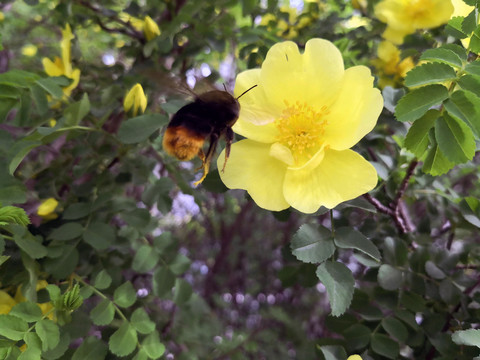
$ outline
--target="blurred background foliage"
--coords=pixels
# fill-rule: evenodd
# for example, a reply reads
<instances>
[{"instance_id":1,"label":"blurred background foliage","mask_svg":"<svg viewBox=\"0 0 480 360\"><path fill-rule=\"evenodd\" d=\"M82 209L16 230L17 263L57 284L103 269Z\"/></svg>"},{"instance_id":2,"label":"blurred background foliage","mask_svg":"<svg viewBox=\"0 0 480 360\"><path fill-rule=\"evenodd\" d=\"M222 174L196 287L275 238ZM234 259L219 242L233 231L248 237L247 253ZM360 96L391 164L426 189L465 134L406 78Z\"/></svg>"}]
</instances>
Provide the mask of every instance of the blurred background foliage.
<instances>
[{"instance_id":1,"label":"blurred background foliage","mask_svg":"<svg viewBox=\"0 0 480 360\"><path fill-rule=\"evenodd\" d=\"M421 173L413 154L402 148L409 124L395 120L392 110L403 93L404 66L388 68L376 54L385 26L372 15L376 1L356 1L146 0L25 0L0 3L0 206L21 206L32 221L26 229L19 213L0 225L0 336L0 358L5 359L288 359L344 359L357 352L365 359L471 359L478 354L479 334L454 331L476 329L479 317L479 216L478 157L438 177ZM260 66L269 48L278 41L292 40L301 46L313 36L333 41L343 54L346 67L362 64L373 68L376 78L390 77L384 90L385 108L376 128L355 148L375 164L381 181L372 195L311 216L288 210L276 214L257 208L243 191L226 191L214 169L199 188L192 188L200 161L181 163L165 155L161 147L161 133L170 116L191 99L189 88L198 93L224 85L232 92L237 72ZM350 268L355 279L354 297L343 306L350 309L341 316L331 316L326 289L315 274L317 266L293 251L293 241L324 239L333 222L336 228L356 229L369 239L381 257L357 244L337 244L336 259ZM421 52L447 42L459 42L437 29L410 35L394 61L418 62ZM134 116L122 106L127 92L139 82L149 101L144 115ZM47 75L44 57L57 65L56 73Z\"/></svg>"}]
</instances>

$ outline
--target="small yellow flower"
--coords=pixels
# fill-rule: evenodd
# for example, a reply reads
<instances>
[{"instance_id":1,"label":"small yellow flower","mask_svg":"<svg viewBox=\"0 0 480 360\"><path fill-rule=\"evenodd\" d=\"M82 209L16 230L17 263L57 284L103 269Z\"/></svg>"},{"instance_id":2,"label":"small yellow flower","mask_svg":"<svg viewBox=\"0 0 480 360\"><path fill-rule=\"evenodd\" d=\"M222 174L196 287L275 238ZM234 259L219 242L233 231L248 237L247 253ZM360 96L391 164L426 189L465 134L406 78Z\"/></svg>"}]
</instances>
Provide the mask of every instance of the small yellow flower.
<instances>
[{"instance_id":1,"label":"small yellow flower","mask_svg":"<svg viewBox=\"0 0 480 360\"><path fill-rule=\"evenodd\" d=\"M58 217L57 216L54 212L58 205L58 201L53 198L49 198L43 201L42 201L37 210L37 214L42 217L46 219L52 219L52 216L56 216L54 218Z\"/></svg>"},{"instance_id":2,"label":"small yellow flower","mask_svg":"<svg viewBox=\"0 0 480 360\"><path fill-rule=\"evenodd\" d=\"M31 44L30 44L22 47L22 55L26 56L31 57L35 56L37 54L37 50L38 50L36 46Z\"/></svg>"},{"instance_id":3,"label":"small yellow flower","mask_svg":"<svg viewBox=\"0 0 480 360\"><path fill-rule=\"evenodd\" d=\"M400 50L392 43L388 41L384 41L379 44L377 52L378 58L372 61L372 63L377 70L379 77L379 87L382 88L388 85L393 87L397 87L402 85L404 77L405 77L407 72L412 69L415 65L412 57L407 57L402 60Z\"/></svg>"},{"instance_id":4,"label":"small yellow flower","mask_svg":"<svg viewBox=\"0 0 480 360\"><path fill-rule=\"evenodd\" d=\"M437 27L448 22L453 12L453 6L450 0L383 0L375 6L375 14L379 20L387 24L387 27L383 35L384 38L396 44L402 44L405 36L413 33L419 29L428 29Z\"/></svg>"},{"instance_id":5,"label":"small yellow flower","mask_svg":"<svg viewBox=\"0 0 480 360\"><path fill-rule=\"evenodd\" d=\"M360 356L356 354L354 355L352 355L347 358L347 360L362 360L361 356Z\"/></svg>"},{"instance_id":6,"label":"small yellow flower","mask_svg":"<svg viewBox=\"0 0 480 360\"><path fill-rule=\"evenodd\" d=\"M52 118L48 120L48 125L51 127L55 127L55 126L57 123L58 122L54 119Z\"/></svg>"},{"instance_id":7,"label":"small yellow flower","mask_svg":"<svg viewBox=\"0 0 480 360\"><path fill-rule=\"evenodd\" d=\"M374 167L359 154L350 149L374 128L383 106L383 100L379 90L373 88L373 78L369 69L364 66L355 66L345 70L341 53L331 42L321 39L311 39L306 43L304 54L300 53L296 43L288 41L276 44L269 50L261 68L244 71L237 76L234 94L238 96L253 85L258 86L242 96L240 116L233 128L235 132L247 138L233 144L229 160L224 171L219 172L222 180L230 189L246 189L258 206L269 210L278 211L291 207L305 213L314 213L322 206L333 208L340 203L357 197L373 189L377 182L377 174ZM220 154L217 163L219 169L223 168L225 155Z\"/></svg>"},{"instance_id":8,"label":"small yellow flower","mask_svg":"<svg viewBox=\"0 0 480 360\"><path fill-rule=\"evenodd\" d=\"M142 30L144 26L144 20L134 17L129 14L125 12L121 12L119 13L119 17L122 21L129 22L130 22L134 28L138 31L142 31Z\"/></svg>"},{"instance_id":9,"label":"small yellow flower","mask_svg":"<svg viewBox=\"0 0 480 360\"><path fill-rule=\"evenodd\" d=\"M147 99L144 93L142 86L138 83L132 87L125 97L124 102L124 108L125 112L132 110L133 117L137 115L139 108L143 114L145 110L147 105Z\"/></svg>"},{"instance_id":10,"label":"small yellow flower","mask_svg":"<svg viewBox=\"0 0 480 360\"><path fill-rule=\"evenodd\" d=\"M160 35L160 30L158 26L154 20L150 17L146 16L144 20L144 25L143 29L145 37L148 41L149 41Z\"/></svg>"},{"instance_id":11,"label":"small yellow flower","mask_svg":"<svg viewBox=\"0 0 480 360\"><path fill-rule=\"evenodd\" d=\"M4 16L3 12L0 11L0 22L4 20Z\"/></svg>"},{"instance_id":12,"label":"small yellow flower","mask_svg":"<svg viewBox=\"0 0 480 360\"><path fill-rule=\"evenodd\" d=\"M12 308L16 305L16 301L5 291L4 290L0 290L0 314L8 314Z\"/></svg>"},{"instance_id":13,"label":"small yellow flower","mask_svg":"<svg viewBox=\"0 0 480 360\"><path fill-rule=\"evenodd\" d=\"M64 30L62 28L62 39L60 44L62 57L55 57L53 62L47 58L43 58L42 62L45 72L50 76L65 76L68 78L72 79L72 84L62 89L66 97L70 96L71 93L78 85L80 77L80 70L72 67L71 60L71 41L74 37L69 24L67 24Z\"/></svg>"}]
</instances>

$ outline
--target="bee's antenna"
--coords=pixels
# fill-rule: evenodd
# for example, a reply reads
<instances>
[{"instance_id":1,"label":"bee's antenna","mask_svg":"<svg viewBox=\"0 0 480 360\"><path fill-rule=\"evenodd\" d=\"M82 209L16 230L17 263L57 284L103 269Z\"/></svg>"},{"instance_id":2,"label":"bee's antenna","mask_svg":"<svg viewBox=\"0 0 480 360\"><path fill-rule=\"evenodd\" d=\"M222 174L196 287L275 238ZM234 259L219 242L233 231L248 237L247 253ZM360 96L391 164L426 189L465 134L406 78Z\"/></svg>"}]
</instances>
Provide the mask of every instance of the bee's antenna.
<instances>
[{"instance_id":1,"label":"bee's antenna","mask_svg":"<svg viewBox=\"0 0 480 360\"><path fill-rule=\"evenodd\" d=\"M228 91L225 84L226 83L222 83L224 88L227 93Z\"/></svg>"},{"instance_id":2,"label":"bee's antenna","mask_svg":"<svg viewBox=\"0 0 480 360\"><path fill-rule=\"evenodd\" d=\"M237 100L242 96L254 88L257 87L257 84L251 87L245 91L240 95L235 99Z\"/></svg>"}]
</instances>

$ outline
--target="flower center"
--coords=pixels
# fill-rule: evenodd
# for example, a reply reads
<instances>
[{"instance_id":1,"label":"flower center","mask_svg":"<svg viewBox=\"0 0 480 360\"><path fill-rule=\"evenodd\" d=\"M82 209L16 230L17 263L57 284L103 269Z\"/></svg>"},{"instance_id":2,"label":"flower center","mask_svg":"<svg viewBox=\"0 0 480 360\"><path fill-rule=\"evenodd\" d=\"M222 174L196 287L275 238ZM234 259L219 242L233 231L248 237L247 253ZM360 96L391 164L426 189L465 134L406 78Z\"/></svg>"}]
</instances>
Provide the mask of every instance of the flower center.
<instances>
[{"instance_id":1,"label":"flower center","mask_svg":"<svg viewBox=\"0 0 480 360\"><path fill-rule=\"evenodd\" d=\"M289 149L293 158L293 162L297 165L303 164L319 151L323 144L322 138L325 131L325 127L328 123L327 116L330 112L327 106L323 106L320 110L316 110L305 102L298 102L291 104L285 101L286 106L281 115L275 122L278 131L277 142Z\"/></svg>"},{"instance_id":2,"label":"flower center","mask_svg":"<svg viewBox=\"0 0 480 360\"><path fill-rule=\"evenodd\" d=\"M424 18L426 14L431 11L431 5L429 0L412 0L410 3L408 10L407 10L410 15L411 18L416 19L421 18L419 19Z\"/></svg>"}]
</instances>

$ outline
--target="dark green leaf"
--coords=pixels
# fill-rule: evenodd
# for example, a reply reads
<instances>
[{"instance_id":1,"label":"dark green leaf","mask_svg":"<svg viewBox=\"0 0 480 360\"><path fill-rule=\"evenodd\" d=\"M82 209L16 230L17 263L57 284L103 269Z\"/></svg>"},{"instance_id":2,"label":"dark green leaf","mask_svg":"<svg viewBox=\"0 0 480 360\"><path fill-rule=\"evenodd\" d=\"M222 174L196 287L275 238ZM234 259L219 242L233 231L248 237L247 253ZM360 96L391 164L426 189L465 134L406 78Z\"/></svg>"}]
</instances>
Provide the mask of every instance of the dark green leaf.
<instances>
[{"instance_id":1,"label":"dark green leaf","mask_svg":"<svg viewBox=\"0 0 480 360\"><path fill-rule=\"evenodd\" d=\"M456 54L453 50L442 47L438 48L428 49L421 55L420 60L440 62L453 66L460 68L463 66L462 60L457 53Z\"/></svg>"},{"instance_id":2,"label":"dark green leaf","mask_svg":"<svg viewBox=\"0 0 480 360\"><path fill-rule=\"evenodd\" d=\"M44 319L37 322L35 326L35 329L42 342L42 347L43 351L55 348L58 344L60 339L60 332L58 326L52 320Z\"/></svg>"},{"instance_id":3,"label":"dark green leaf","mask_svg":"<svg viewBox=\"0 0 480 360\"><path fill-rule=\"evenodd\" d=\"M9 339L17 341L23 339L25 332L29 329L28 323L24 320L16 316L10 315L0 314L0 335L4 336Z\"/></svg>"},{"instance_id":4,"label":"dark green leaf","mask_svg":"<svg viewBox=\"0 0 480 360\"><path fill-rule=\"evenodd\" d=\"M133 313L131 317L130 322L132 325L139 333L144 334L148 334L152 333L155 329L155 323L151 321L148 315L143 308L137 308Z\"/></svg>"},{"instance_id":5,"label":"dark green leaf","mask_svg":"<svg viewBox=\"0 0 480 360\"><path fill-rule=\"evenodd\" d=\"M455 166L455 164L447 159L443 153L434 139L433 138L434 142L431 147L428 151L422 169L426 173L435 176L441 175L447 172Z\"/></svg>"},{"instance_id":6,"label":"dark green leaf","mask_svg":"<svg viewBox=\"0 0 480 360\"><path fill-rule=\"evenodd\" d=\"M475 8L470 14L465 17L462 23L462 30L465 34L469 34L473 32L475 29L477 25L477 18Z\"/></svg>"},{"instance_id":7,"label":"dark green leaf","mask_svg":"<svg viewBox=\"0 0 480 360\"><path fill-rule=\"evenodd\" d=\"M11 150L11 154L15 154L14 155L10 162L9 167L9 175L13 175L18 166L29 152L36 147L37 147L43 144L38 141L32 141L22 140L14 145Z\"/></svg>"},{"instance_id":8,"label":"dark green leaf","mask_svg":"<svg viewBox=\"0 0 480 360\"><path fill-rule=\"evenodd\" d=\"M409 87L413 87L444 82L445 81L452 80L456 78L456 72L451 66L444 63L426 63L416 67L409 71L406 76L405 81L405 85Z\"/></svg>"},{"instance_id":9,"label":"dark green leaf","mask_svg":"<svg viewBox=\"0 0 480 360\"><path fill-rule=\"evenodd\" d=\"M432 106L439 105L444 100L448 98L448 90L442 85L435 84L433 85L429 85L413 90L400 99L396 107L395 115L399 121L405 122L406 121L414 121L423 116Z\"/></svg>"},{"instance_id":10,"label":"dark green leaf","mask_svg":"<svg viewBox=\"0 0 480 360\"><path fill-rule=\"evenodd\" d=\"M309 224L303 224L293 237L290 245L293 255L301 261L308 263L320 263L331 257L335 251L335 247L332 238L331 232L327 229L323 227L320 227Z\"/></svg>"},{"instance_id":11,"label":"dark green leaf","mask_svg":"<svg viewBox=\"0 0 480 360\"><path fill-rule=\"evenodd\" d=\"M344 227L338 228L335 232L335 236L334 240L337 247L342 248L349 248L356 249L360 251L378 261L380 261L381 256L379 251L377 247L366 237L358 231L350 227Z\"/></svg>"},{"instance_id":12,"label":"dark green leaf","mask_svg":"<svg viewBox=\"0 0 480 360\"><path fill-rule=\"evenodd\" d=\"M427 113L419 119L415 121L409 130L405 139L404 145L406 149L412 152L417 158L421 158L427 149L429 142L429 132L431 128L433 128L436 119L440 116L440 111L432 109L427 111Z\"/></svg>"},{"instance_id":13,"label":"dark green leaf","mask_svg":"<svg viewBox=\"0 0 480 360\"><path fill-rule=\"evenodd\" d=\"M179 306L183 304L189 300L193 292L192 286L187 282L183 279L177 278L175 283L174 296L173 301L174 299L175 304L179 305Z\"/></svg>"},{"instance_id":14,"label":"dark green leaf","mask_svg":"<svg viewBox=\"0 0 480 360\"><path fill-rule=\"evenodd\" d=\"M401 271L395 268L388 264L382 264L379 269L378 274L378 281L381 287L387 290L396 290L400 288L403 282L403 275Z\"/></svg>"},{"instance_id":15,"label":"dark green leaf","mask_svg":"<svg viewBox=\"0 0 480 360\"><path fill-rule=\"evenodd\" d=\"M344 330L343 335L348 345L348 348L354 350L361 349L367 346L370 342L371 330L367 326L360 324L355 324Z\"/></svg>"},{"instance_id":16,"label":"dark green leaf","mask_svg":"<svg viewBox=\"0 0 480 360\"><path fill-rule=\"evenodd\" d=\"M468 35L462 31L462 23L464 19L464 17L460 16L455 16L457 17L452 17L447 24L445 30L447 34L454 37L458 39L462 39L467 37Z\"/></svg>"},{"instance_id":17,"label":"dark green leaf","mask_svg":"<svg viewBox=\"0 0 480 360\"><path fill-rule=\"evenodd\" d=\"M344 264L337 262L332 262L328 261L321 264L317 269L316 273L321 282L323 283L326 288L328 294L333 316L338 316L343 314L350 305L353 295L355 281L351 272Z\"/></svg>"},{"instance_id":18,"label":"dark green leaf","mask_svg":"<svg viewBox=\"0 0 480 360\"><path fill-rule=\"evenodd\" d=\"M404 343L407 339L409 334L407 329L405 325L400 321L393 317L387 317L383 319L382 318L381 324L382 322L382 326L389 335L395 338L402 343Z\"/></svg>"},{"instance_id":19,"label":"dark green leaf","mask_svg":"<svg viewBox=\"0 0 480 360\"><path fill-rule=\"evenodd\" d=\"M46 91L55 98L60 99L63 97L63 92L62 88L58 85L54 79L50 78L44 78L36 81L37 86L38 85Z\"/></svg>"},{"instance_id":20,"label":"dark green leaf","mask_svg":"<svg viewBox=\"0 0 480 360\"><path fill-rule=\"evenodd\" d=\"M153 288L154 294L160 297L164 296L171 291L175 283L175 276L168 267L160 267L154 272L153 279Z\"/></svg>"},{"instance_id":21,"label":"dark green leaf","mask_svg":"<svg viewBox=\"0 0 480 360\"><path fill-rule=\"evenodd\" d=\"M98 250L103 250L109 247L115 240L115 233L113 228L107 224L99 222L92 222L87 228L83 234L83 239L94 248Z\"/></svg>"},{"instance_id":22,"label":"dark green leaf","mask_svg":"<svg viewBox=\"0 0 480 360\"><path fill-rule=\"evenodd\" d=\"M104 342L95 337L87 337L82 343L75 352L71 360L104 360L107 353L107 347Z\"/></svg>"},{"instance_id":23,"label":"dark green leaf","mask_svg":"<svg viewBox=\"0 0 480 360\"><path fill-rule=\"evenodd\" d=\"M136 300L136 291L131 282L127 281L115 290L114 295L114 301L118 306L123 307L128 307L134 304Z\"/></svg>"},{"instance_id":24,"label":"dark green leaf","mask_svg":"<svg viewBox=\"0 0 480 360\"><path fill-rule=\"evenodd\" d=\"M476 60L472 62L467 64L465 68L465 72L472 75L480 76L480 60Z\"/></svg>"},{"instance_id":25,"label":"dark green leaf","mask_svg":"<svg viewBox=\"0 0 480 360\"><path fill-rule=\"evenodd\" d=\"M444 115L436 120L435 131L435 136L440 149L447 159L455 163L463 163L467 161L472 160L475 153L476 146L474 136L472 131L465 123L454 118L445 113Z\"/></svg>"},{"instance_id":26,"label":"dark green leaf","mask_svg":"<svg viewBox=\"0 0 480 360\"><path fill-rule=\"evenodd\" d=\"M49 259L45 260L44 265L45 271L51 274L58 279L62 279L65 278L74 272L79 260L79 254L77 249L73 246L61 246L61 256L58 258Z\"/></svg>"},{"instance_id":27,"label":"dark green leaf","mask_svg":"<svg viewBox=\"0 0 480 360\"><path fill-rule=\"evenodd\" d=\"M90 102L87 94L85 93L80 101L72 103L66 108L64 113L66 118L65 123L66 126L74 126L78 125L83 118L90 112Z\"/></svg>"},{"instance_id":28,"label":"dark green leaf","mask_svg":"<svg viewBox=\"0 0 480 360\"><path fill-rule=\"evenodd\" d=\"M478 25L475 29L470 39L469 47L470 51L475 52L473 53L479 54L480 52L480 25Z\"/></svg>"},{"instance_id":29,"label":"dark green leaf","mask_svg":"<svg viewBox=\"0 0 480 360\"><path fill-rule=\"evenodd\" d=\"M135 330L128 322L124 322L118 330L113 333L109 340L109 348L112 353L118 356L126 356L130 354L135 350L137 343L137 334Z\"/></svg>"},{"instance_id":30,"label":"dark green leaf","mask_svg":"<svg viewBox=\"0 0 480 360\"><path fill-rule=\"evenodd\" d=\"M480 76L467 74L463 76L459 79L458 83L462 88L462 89L470 91L478 97L480 97Z\"/></svg>"},{"instance_id":31,"label":"dark green leaf","mask_svg":"<svg viewBox=\"0 0 480 360\"><path fill-rule=\"evenodd\" d=\"M446 276L444 272L439 268L437 266L435 263L429 260L425 264L425 270L428 275L435 279L440 280L445 278Z\"/></svg>"},{"instance_id":32,"label":"dark green leaf","mask_svg":"<svg viewBox=\"0 0 480 360\"><path fill-rule=\"evenodd\" d=\"M94 286L99 289L107 289L110 285L112 281L111 277L105 269L102 269L97 275L94 282Z\"/></svg>"},{"instance_id":33,"label":"dark green leaf","mask_svg":"<svg viewBox=\"0 0 480 360\"><path fill-rule=\"evenodd\" d=\"M83 233L84 229L82 225L76 222L70 222L62 225L58 228L52 231L49 238L55 240L66 241L74 239L80 237Z\"/></svg>"},{"instance_id":34,"label":"dark green leaf","mask_svg":"<svg viewBox=\"0 0 480 360\"><path fill-rule=\"evenodd\" d=\"M464 122L469 125L472 130L475 134L477 138L480 138L480 98L475 95L469 91L460 90L455 92L451 95L450 99L445 102L444 105L449 115Z\"/></svg>"},{"instance_id":35,"label":"dark green leaf","mask_svg":"<svg viewBox=\"0 0 480 360\"><path fill-rule=\"evenodd\" d=\"M340 346L332 345L324 345L320 347L320 349L325 359L326 360L332 360L345 359L347 358L347 354L344 348Z\"/></svg>"},{"instance_id":36,"label":"dark green leaf","mask_svg":"<svg viewBox=\"0 0 480 360\"><path fill-rule=\"evenodd\" d=\"M103 326L104 325L109 325L113 320L115 313L115 308L112 302L108 299L104 299L98 304L94 307L90 313L90 317L95 325Z\"/></svg>"},{"instance_id":37,"label":"dark green leaf","mask_svg":"<svg viewBox=\"0 0 480 360\"><path fill-rule=\"evenodd\" d=\"M160 341L159 335L157 331L155 331L146 337L142 343L142 347L150 358L153 359L157 359L161 357L164 353L165 351L165 347Z\"/></svg>"},{"instance_id":38,"label":"dark green leaf","mask_svg":"<svg viewBox=\"0 0 480 360\"><path fill-rule=\"evenodd\" d=\"M45 115L48 111L48 100L45 91L38 85L36 84L30 87L31 94L38 112L41 115Z\"/></svg>"},{"instance_id":39,"label":"dark green leaf","mask_svg":"<svg viewBox=\"0 0 480 360\"><path fill-rule=\"evenodd\" d=\"M85 217L90 213L91 209L91 204L87 203L73 203L66 208L63 214L63 219L68 220L74 220L79 219Z\"/></svg>"},{"instance_id":40,"label":"dark green leaf","mask_svg":"<svg viewBox=\"0 0 480 360\"><path fill-rule=\"evenodd\" d=\"M133 270L141 273L151 271L159 261L159 254L153 250L152 246L146 245L142 245L137 251L133 260L132 265Z\"/></svg>"},{"instance_id":41,"label":"dark green leaf","mask_svg":"<svg viewBox=\"0 0 480 360\"><path fill-rule=\"evenodd\" d=\"M57 346L54 348L43 353L42 355L45 360L55 360L59 358L66 352L69 347L70 341L70 335L66 332L61 332L60 335L60 340ZM94 359L89 357L88 359Z\"/></svg>"},{"instance_id":42,"label":"dark green leaf","mask_svg":"<svg viewBox=\"0 0 480 360\"><path fill-rule=\"evenodd\" d=\"M381 334L373 334L371 341L371 346L373 351L378 354L386 357L390 359L395 359L398 357L400 349L398 343L386 336Z\"/></svg>"},{"instance_id":43,"label":"dark green leaf","mask_svg":"<svg viewBox=\"0 0 480 360\"><path fill-rule=\"evenodd\" d=\"M118 133L118 137L120 141L126 144L131 144L140 142L145 140L157 130L168 123L168 119L165 115L155 114L148 114L135 117L124 122L121 125Z\"/></svg>"},{"instance_id":44,"label":"dark green leaf","mask_svg":"<svg viewBox=\"0 0 480 360\"><path fill-rule=\"evenodd\" d=\"M191 264L191 260L186 256L182 254L179 253L172 261L169 266L170 266L170 270L176 275L180 275L184 273L189 269Z\"/></svg>"},{"instance_id":45,"label":"dark green leaf","mask_svg":"<svg viewBox=\"0 0 480 360\"><path fill-rule=\"evenodd\" d=\"M439 289L440 296L444 302L451 305L456 304L460 301L462 294L461 290L453 283L451 279L446 278L440 282Z\"/></svg>"},{"instance_id":46,"label":"dark green leaf","mask_svg":"<svg viewBox=\"0 0 480 360\"><path fill-rule=\"evenodd\" d=\"M28 230L23 236L16 234L14 236L14 240L17 245L31 257L35 259L42 258L46 256L48 252L46 247L42 245L41 241L37 238L33 236Z\"/></svg>"}]
</instances>

